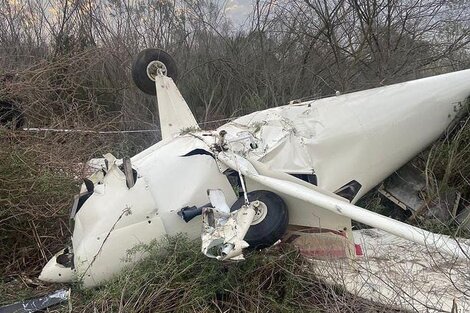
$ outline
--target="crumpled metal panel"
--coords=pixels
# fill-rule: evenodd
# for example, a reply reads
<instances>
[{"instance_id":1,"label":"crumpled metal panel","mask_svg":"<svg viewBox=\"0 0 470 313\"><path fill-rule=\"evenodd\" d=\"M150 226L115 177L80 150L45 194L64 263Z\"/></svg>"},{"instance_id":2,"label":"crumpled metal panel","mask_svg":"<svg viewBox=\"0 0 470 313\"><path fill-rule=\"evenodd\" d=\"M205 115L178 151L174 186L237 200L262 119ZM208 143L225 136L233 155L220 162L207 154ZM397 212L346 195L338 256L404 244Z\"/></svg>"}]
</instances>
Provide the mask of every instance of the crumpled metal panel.
<instances>
[{"instance_id":1,"label":"crumpled metal panel","mask_svg":"<svg viewBox=\"0 0 470 313\"><path fill-rule=\"evenodd\" d=\"M461 71L368 90L255 112L237 119L219 128L231 133L251 131L259 143L257 148L247 155L260 161L274 169L289 173L310 173L314 171L318 179L318 186L329 191L335 191L349 181L356 180L363 186L352 202L354 202L439 137L466 103L466 99L470 94L470 70Z\"/></svg>"},{"instance_id":2,"label":"crumpled metal panel","mask_svg":"<svg viewBox=\"0 0 470 313\"><path fill-rule=\"evenodd\" d=\"M242 249L247 248L249 245L244 238L253 220L255 213L255 209L259 204L258 200L243 206L232 213L225 200L224 193L219 189L210 189L208 193L213 208L203 208L202 219L202 233L201 231L202 246L201 250L207 257L214 258L221 260L244 260Z\"/></svg>"}]
</instances>

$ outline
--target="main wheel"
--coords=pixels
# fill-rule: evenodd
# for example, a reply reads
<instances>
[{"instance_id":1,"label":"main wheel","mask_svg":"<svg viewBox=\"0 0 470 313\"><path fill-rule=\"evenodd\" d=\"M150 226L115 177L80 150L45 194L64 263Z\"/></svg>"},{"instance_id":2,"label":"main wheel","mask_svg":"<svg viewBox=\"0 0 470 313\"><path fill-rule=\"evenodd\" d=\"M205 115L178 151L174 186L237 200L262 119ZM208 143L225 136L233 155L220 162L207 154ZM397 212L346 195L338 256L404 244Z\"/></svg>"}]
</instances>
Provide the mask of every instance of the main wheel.
<instances>
[{"instance_id":1,"label":"main wheel","mask_svg":"<svg viewBox=\"0 0 470 313\"><path fill-rule=\"evenodd\" d=\"M149 48L141 51L134 60L131 71L133 80L137 87L142 91L151 95L156 95L155 81L155 77L160 70L163 75L168 76L175 80L177 79L177 68L176 63L170 54L160 49L153 48Z\"/></svg>"},{"instance_id":2,"label":"main wheel","mask_svg":"<svg viewBox=\"0 0 470 313\"><path fill-rule=\"evenodd\" d=\"M249 244L251 248L264 248L270 246L280 239L281 239L287 229L289 219L287 207L283 199L273 192L263 190L248 192L247 196L250 202L258 200L259 204L254 219L244 239ZM238 210L244 203L244 199L242 196L232 205L231 210L232 211Z\"/></svg>"}]
</instances>

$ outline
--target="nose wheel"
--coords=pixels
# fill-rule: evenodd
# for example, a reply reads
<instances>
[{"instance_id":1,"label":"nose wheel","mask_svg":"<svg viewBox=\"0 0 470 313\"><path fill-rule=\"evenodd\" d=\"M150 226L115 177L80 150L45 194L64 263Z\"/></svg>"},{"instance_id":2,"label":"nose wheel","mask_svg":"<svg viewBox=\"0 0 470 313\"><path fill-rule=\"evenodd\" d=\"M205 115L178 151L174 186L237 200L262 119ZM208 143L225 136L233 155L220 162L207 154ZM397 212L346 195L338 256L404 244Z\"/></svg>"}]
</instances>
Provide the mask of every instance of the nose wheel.
<instances>
[{"instance_id":1,"label":"nose wheel","mask_svg":"<svg viewBox=\"0 0 470 313\"><path fill-rule=\"evenodd\" d=\"M160 49L153 48L149 48L141 51L136 57L133 62L131 71L133 80L136 86L142 91L151 95L156 95L155 78L158 74L170 77L175 81L177 78L177 68L175 60L166 52Z\"/></svg>"},{"instance_id":2,"label":"nose wheel","mask_svg":"<svg viewBox=\"0 0 470 313\"><path fill-rule=\"evenodd\" d=\"M287 206L281 197L271 191L261 190L258 190L247 193L248 200L253 203L255 210L255 215L249 229L244 238L245 241L248 242L251 248L262 248L271 246L273 244L283 236L287 229L289 219ZM232 212L242 207L245 203L244 197L241 197L234 203L230 209Z\"/></svg>"}]
</instances>

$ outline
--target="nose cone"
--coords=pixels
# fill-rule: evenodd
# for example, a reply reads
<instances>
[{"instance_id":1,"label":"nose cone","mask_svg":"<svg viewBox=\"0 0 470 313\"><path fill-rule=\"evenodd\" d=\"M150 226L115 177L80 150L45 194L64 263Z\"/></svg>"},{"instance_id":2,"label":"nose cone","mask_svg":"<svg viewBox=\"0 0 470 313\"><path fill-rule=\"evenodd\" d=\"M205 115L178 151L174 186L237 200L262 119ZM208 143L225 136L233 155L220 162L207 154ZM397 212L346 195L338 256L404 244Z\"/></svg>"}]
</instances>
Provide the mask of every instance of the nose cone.
<instances>
[{"instance_id":1,"label":"nose cone","mask_svg":"<svg viewBox=\"0 0 470 313\"><path fill-rule=\"evenodd\" d=\"M39 277L40 280L48 282L64 283L72 281L74 276L74 271L72 268L63 266L56 261L56 257L64 253L64 250L61 250L53 256L43 268Z\"/></svg>"}]
</instances>

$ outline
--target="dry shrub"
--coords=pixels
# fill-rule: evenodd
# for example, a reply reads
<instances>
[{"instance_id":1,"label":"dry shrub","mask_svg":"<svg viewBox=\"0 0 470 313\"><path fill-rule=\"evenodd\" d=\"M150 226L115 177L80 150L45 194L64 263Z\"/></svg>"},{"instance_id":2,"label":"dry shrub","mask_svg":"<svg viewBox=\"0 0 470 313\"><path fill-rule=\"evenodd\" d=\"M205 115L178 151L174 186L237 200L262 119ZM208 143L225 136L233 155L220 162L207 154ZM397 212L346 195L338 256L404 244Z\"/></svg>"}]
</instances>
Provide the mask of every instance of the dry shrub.
<instances>
[{"instance_id":1,"label":"dry shrub","mask_svg":"<svg viewBox=\"0 0 470 313\"><path fill-rule=\"evenodd\" d=\"M157 129L156 118L156 103L154 97L146 96L133 85L130 75L130 66L131 56L119 54L111 49L101 48L90 48L85 50L58 56L48 56L26 66L25 65L7 73L0 72L0 100L14 102L24 115L27 127L39 127L69 129L83 129L99 131L106 130L114 130ZM7 81L1 77L14 77ZM158 132L154 139L158 138Z\"/></svg>"},{"instance_id":2,"label":"dry shrub","mask_svg":"<svg viewBox=\"0 0 470 313\"><path fill-rule=\"evenodd\" d=\"M146 143L145 137L119 134L27 132L2 130L0 132L0 206L0 276L22 273L35 276L52 254L58 251L70 235L68 224L68 210L72 203L72 196L78 192L81 178L85 176L85 162L91 158L113 151L118 157L133 154L135 150L140 150Z\"/></svg>"},{"instance_id":3,"label":"dry shrub","mask_svg":"<svg viewBox=\"0 0 470 313\"><path fill-rule=\"evenodd\" d=\"M126 62L121 62L118 57L104 49L90 49L85 51L55 58L44 59L16 72L12 81L0 85L0 99L14 101L24 114L27 127L86 130L82 132L27 131L11 130L0 125L0 277L12 276L22 273L27 276L36 276L43 265L64 243L70 235L67 216L73 195L78 192L78 187L84 174L84 163L94 157L101 157L103 153L112 152L118 157L131 156L158 140L159 132L137 133L120 133L119 129L156 128L150 116L154 107L136 106L139 97L133 97L135 90L129 88ZM140 123L143 119L148 124Z\"/></svg>"},{"instance_id":4,"label":"dry shrub","mask_svg":"<svg viewBox=\"0 0 470 313\"><path fill-rule=\"evenodd\" d=\"M51 253L58 249L59 242L69 234L66 217L67 213L66 207L70 204L70 197L77 189L77 185L73 179L77 171L70 164L68 169L58 166L53 157L52 153L44 153L41 148L53 150L53 145L44 146L40 143L32 144L31 139L2 131L1 135L0 166L0 225L0 276L9 276L23 272L33 275L37 274L39 270Z\"/></svg>"}]
</instances>

